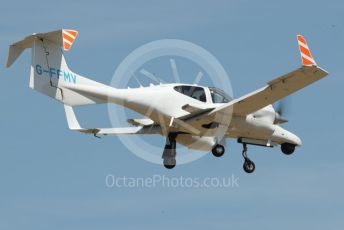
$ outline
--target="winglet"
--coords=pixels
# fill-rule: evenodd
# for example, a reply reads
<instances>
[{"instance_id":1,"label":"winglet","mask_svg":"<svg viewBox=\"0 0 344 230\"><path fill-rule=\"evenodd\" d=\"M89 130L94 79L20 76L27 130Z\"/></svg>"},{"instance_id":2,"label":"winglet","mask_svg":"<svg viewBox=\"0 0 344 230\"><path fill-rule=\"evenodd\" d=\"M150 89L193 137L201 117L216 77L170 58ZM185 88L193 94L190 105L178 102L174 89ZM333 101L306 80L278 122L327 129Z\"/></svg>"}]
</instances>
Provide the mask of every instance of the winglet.
<instances>
[{"instance_id":1,"label":"winglet","mask_svg":"<svg viewBox=\"0 0 344 230\"><path fill-rule=\"evenodd\" d=\"M315 66L317 65L311 53L306 40L302 35L297 35L299 49L300 51L302 62L303 65L306 66Z\"/></svg>"}]
</instances>

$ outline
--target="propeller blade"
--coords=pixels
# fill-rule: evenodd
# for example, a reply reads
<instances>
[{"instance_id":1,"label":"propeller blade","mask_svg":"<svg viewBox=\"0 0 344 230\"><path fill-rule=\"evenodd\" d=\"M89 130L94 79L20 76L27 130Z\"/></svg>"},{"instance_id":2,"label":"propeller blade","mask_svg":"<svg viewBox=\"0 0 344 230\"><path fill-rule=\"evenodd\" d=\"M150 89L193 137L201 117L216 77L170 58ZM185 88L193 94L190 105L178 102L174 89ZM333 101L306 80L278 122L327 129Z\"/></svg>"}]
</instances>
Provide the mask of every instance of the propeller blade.
<instances>
[{"instance_id":1,"label":"propeller blade","mask_svg":"<svg viewBox=\"0 0 344 230\"><path fill-rule=\"evenodd\" d=\"M274 124L280 124L288 122L288 120L284 117L283 117L277 112L276 111L275 116Z\"/></svg>"},{"instance_id":2,"label":"propeller blade","mask_svg":"<svg viewBox=\"0 0 344 230\"><path fill-rule=\"evenodd\" d=\"M281 115L282 116L286 116L290 113L291 103L292 101L291 100L292 98L290 97L286 97L288 98L285 98L279 101L275 104L275 111Z\"/></svg>"},{"instance_id":3,"label":"propeller blade","mask_svg":"<svg viewBox=\"0 0 344 230\"><path fill-rule=\"evenodd\" d=\"M280 100L282 101L279 101L276 107L276 111L279 115L283 116L283 115L285 111L285 105L286 107L285 102L285 100Z\"/></svg>"},{"instance_id":4,"label":"propeller blade","mask_svg":"<svg viewBox=\"0 0 344 230\"><path fill-rule=\"evenodd\" d=\"M180 81L178 70L176 64L175 59L170 59L170 63L172 70L174 79L176 83L179 83Z\"/></svg>"},{"instance_id":5,"label":"propeller blade","mask_svg":"<svg viewBox=\"0 0 344 230\"><path fill-rule=\"evenodd\" d=\"M198 85L197 84L199 83L203 76L203 73L200 71L197 75L193 83L194 84Z\"/></svg>"},{"instance_id":6,"label":"propeller blade","mask_svg":"<svg viewBox=\"0 0 344 230\"><path fill-rule=\"evenodd\" d=\"M275 117L274 124L280 124L288 122L288 119L286 117L286 113L288 112L288 108L290 108L290 100L285 98L285 99L279 101L275 106L275 113L276 111Z\"/></svg>"},{"instance_id":7,"label":"propeller blade","mask_svg":"<svg viewBox=\"0 0 344 230\"><path fill-rule=\"evenodd\" d=\"M160 78L159 78L152 73L146 70L146 69L142 69L141 68L140 73L144 75L150 79L158 83L164 83L164 81Z\"/></svg>"}]
</instances>

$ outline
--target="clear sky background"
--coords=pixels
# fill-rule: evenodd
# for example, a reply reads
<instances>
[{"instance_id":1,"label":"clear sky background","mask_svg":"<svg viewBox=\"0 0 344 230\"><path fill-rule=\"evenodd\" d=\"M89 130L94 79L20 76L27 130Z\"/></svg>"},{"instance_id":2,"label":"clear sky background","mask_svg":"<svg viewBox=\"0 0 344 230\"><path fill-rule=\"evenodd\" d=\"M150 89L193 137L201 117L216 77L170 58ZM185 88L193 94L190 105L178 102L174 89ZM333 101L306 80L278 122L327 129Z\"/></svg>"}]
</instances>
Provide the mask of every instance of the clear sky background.
<instances>
[{"instance_id":1,"label":"clear sky background","mask_svg":"<svg viewBox=\"0 0 344 230\"><path fill-rule=\"evenodd\" d=\"M79 35L71 51L65 55L71 70L108 84L117 66L133 49L150 41L167 38L183 39L202 46L216 56L230 75L234 93L237 97L263 86L266 82L300 66L300 59L295 35L302 34L307 38L317 63L330 72L329 77L293 95L288 117L290 122L284 126L299 135L305 144L291 156L284 156L278 148L249 147L249 154L256 164L256 171L250 175L244 173L242 167L241 146L234 140L228 140L225 157L216 159L210 154L190 164L178 166L173 170L166 170L160 165L148 163L130 153L116 137L98 138L68 131L62 105L28 88L30 52L26 52L9 70L0 66L1 103L0 126L1 130L0 179L0 229L162 229L231 229L342 229L344 222L343 177L344 173L343 135L344 35L344 2L339 0L319 1L271 1L265 0L189 1L95 1L90 4L85 1L2 1L0 9L1 26L0 61L4 66L7 55L8 45L34 32L45 32L61 28L71 28L79 31ZM233 174L239 177L239 187L217 189L165 188L106 188L105 177L109 174L132 177L148 177L154 174L180 177L225 177ZM110 124L106 106L99 105L79 110L81 123L91 127L106 126ZM162 148L165 139L160 138Z\"/></svg>"}]
</instances>

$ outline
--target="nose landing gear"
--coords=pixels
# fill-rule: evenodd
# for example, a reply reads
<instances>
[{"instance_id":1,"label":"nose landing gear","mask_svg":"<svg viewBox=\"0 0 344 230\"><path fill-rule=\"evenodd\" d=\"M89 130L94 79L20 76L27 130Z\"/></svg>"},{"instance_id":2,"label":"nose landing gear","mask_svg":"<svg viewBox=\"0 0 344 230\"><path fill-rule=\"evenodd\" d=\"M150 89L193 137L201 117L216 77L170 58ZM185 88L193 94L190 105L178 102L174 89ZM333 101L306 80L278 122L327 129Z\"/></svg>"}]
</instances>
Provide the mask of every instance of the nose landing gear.
<instances>
[{"instance_id":1,"label":"nose landing gear","mask_svg":"<svg viewBox=\"0 0 344 230\"><path fill-rule=\"evenodd\" d=\"M176 163L176 158L175 160L176 154L176 141L177 133L169 133L167 137L166 138L166 142L164 150L162 155L164 167L168 169L171 169L175 167Z\"/></svg>"}]
</instances>

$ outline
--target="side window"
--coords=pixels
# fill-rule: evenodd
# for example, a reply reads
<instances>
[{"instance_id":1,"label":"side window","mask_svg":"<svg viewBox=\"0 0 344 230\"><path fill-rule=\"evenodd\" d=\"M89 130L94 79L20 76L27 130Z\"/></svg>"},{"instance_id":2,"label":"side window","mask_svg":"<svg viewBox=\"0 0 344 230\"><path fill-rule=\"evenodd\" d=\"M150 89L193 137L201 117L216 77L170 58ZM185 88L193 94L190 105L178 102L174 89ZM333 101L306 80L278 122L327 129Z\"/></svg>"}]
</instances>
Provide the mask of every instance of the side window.
<instances>
[{"instance_id":1,"label":"side window","mask_svg":"<svg viewBox=\"0 0 344 230\"><path fill-rule=\"evenodd\" d=\"M221 95L215 92L211 94L213 103L225 103L225 98Z\"/></svg>"},{"instance_id":2,"label":"side window","mask_svg":"<svg viewBox=\"0 0 344 230\"><path fill-rule=\"evenodd\" d=\"M213 104L214 103L226 103L230 101L231 99L231 97L226 94L226 93L219 89L213 87L209 87L210 92Z\"/></svg>"},{"instance_id":3,"label":"side window","mask_svg":"<svg viewBox=\"0 0 344 230\"><path fill-rule=\"evenodd\" d=\"M206 102L206 97L204 89L202 87L190 86L177 86L173 88L180 93L181 93L185 95L193 98L200 101L205 102Z\"/></svg>"},{"instance_id":4,"label":"side window","mask_svg":"<svg viewBox=\"0 0 344 230\"><path fill-rule=\"evenodd\" d=\"M206 96L203 88L198 88L200 87L195 88L195 86L193 91L191 86L192 94L191 92L191 97L197 100L204 102L206 102Z\"/></svg>"}]
</instances>

